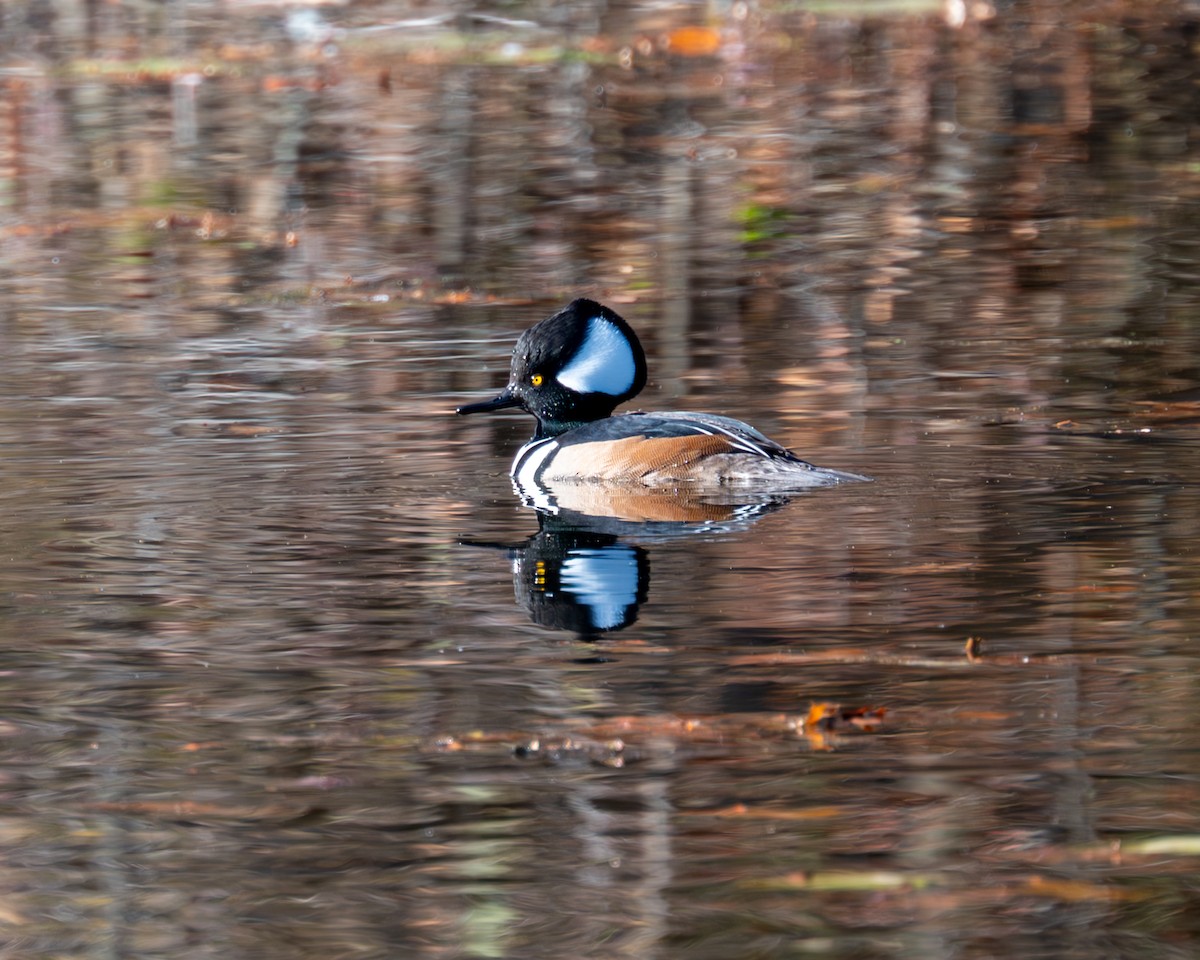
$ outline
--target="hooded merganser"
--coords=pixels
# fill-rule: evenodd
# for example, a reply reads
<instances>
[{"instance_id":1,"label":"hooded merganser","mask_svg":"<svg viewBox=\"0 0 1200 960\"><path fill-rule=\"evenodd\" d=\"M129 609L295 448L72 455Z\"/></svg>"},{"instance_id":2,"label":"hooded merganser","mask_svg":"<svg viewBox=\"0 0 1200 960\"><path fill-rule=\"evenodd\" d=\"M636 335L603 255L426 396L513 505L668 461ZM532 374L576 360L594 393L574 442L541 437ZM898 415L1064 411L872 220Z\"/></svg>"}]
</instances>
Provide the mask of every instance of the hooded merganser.
<instances>
[{"instance_id":1,"label":"hooded merganser","mask_svg":"<svg viewBox=\"0 0 1200 960\"><path fill-rule=\"evenodd\" d=\"M495 399L458 407L459 415L518 406L538 419L535 435L515 456L510 475L520 488L530 489L547 483L597 481L632 483L658 487L685 484L708 486L726 484L765 486L778 490L816 487L869 478L814 466L741 421L718 415L690 412L612 414L615 407L637 395L647 383L646 355L635 333L623 318L606 306L578 298L558 312L523 332L514 348L508 385Z\"/></svg>"}]
</instances>

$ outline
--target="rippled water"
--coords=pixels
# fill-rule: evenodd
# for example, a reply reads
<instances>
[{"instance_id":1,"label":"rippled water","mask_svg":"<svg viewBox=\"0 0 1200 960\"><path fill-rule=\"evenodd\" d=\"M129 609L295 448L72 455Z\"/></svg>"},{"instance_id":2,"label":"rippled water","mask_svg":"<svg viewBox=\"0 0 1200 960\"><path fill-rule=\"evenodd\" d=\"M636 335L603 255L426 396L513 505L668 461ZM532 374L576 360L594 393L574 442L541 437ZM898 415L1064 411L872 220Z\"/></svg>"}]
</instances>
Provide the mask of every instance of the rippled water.
<instances>
[{"instance_id":1,"label":"rippled water","mask_svg":"<svg viewBox=\"0 0 1200 960\"><path fill-rule=\"evenodd\" d=\"M1190 136L1195 20L1171 6L1120 21L1046 4L977 5L954 27L943 9L869 16L737 5L727 11L578 5L426 24L426 12L388 3L294 12L197 4L152 23L121 4L41 22L34 4L5 9L0 412L0 838L5 860L0 911L9 956L320 957L1186 957L1195 953L1200 739L1195 731L1197 470L1197 160ZM533 423L517 412L462 420L452 410L501 386L514 337L575 294L610 302L643 335L652 373L644 408L707 410L744 418L820 465L869 474L874 480L785 498L584 495L553 517L520 503L506 470Z\"/></svg>"}]
</instances>

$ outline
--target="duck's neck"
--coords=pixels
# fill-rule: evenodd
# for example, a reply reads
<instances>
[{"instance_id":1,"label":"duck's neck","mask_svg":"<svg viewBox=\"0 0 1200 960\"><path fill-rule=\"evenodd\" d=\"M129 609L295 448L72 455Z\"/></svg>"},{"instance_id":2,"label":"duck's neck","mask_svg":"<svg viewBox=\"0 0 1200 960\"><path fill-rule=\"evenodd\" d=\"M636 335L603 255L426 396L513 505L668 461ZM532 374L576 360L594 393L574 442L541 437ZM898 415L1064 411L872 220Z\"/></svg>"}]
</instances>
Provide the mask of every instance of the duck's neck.
<instances>
[{"instance_id":1,"label":"duck's neck","mask_svg":"<svg viewBox=\"0 0 1200 960\"><path fill-rule=\"evenodd\" d=\"M582 426L589 421L583 420L551 420L538 418L534 441L556 437L574 428Z\"/></svg>"}]
</instances>

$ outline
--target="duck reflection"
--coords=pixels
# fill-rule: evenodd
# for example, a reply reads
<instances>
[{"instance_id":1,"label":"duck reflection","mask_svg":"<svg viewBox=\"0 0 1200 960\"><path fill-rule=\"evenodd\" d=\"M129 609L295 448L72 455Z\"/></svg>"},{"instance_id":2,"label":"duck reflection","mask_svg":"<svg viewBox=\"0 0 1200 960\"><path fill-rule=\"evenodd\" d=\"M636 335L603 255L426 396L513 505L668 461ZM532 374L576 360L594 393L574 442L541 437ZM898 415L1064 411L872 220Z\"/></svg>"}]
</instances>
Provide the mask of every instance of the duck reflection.
<instances>
[{"instance_id":1,"label":"duck reflection","mask_svg":"<svg viewBox=\"0 0 1200 960\"><path fill-rule=\"evenodd\" d=\"M639 607L647 597L650 574L649 556L644 548L622 542L617 536L560 524L560 518L539 514L540 531L522 545L511 549L514 589L517 602L527 610L532 621L542 626L573 631L585 638L594 638L606 632L622 629L636 620Z\"/></svg>"},{"instance_id":2,"label":"duck reflection","mask_svg":"<svg viewBox=\"0 0 1200 960\"><path fill-rule=\"evenodd\" d=\"M514 485L523 502L537 512L539 531L521 544L509 546L517 602L526 609L532 621L546 627L572 631L585 639L596 639L606 633L623 629L636 621L639 609L648 596L650 580L649 548L654 542L741 529L786 502L786 496L760 498L695 494L685 491L567 483L553 487L541 486L533 490Z\"/></svg>"}]
</instances>

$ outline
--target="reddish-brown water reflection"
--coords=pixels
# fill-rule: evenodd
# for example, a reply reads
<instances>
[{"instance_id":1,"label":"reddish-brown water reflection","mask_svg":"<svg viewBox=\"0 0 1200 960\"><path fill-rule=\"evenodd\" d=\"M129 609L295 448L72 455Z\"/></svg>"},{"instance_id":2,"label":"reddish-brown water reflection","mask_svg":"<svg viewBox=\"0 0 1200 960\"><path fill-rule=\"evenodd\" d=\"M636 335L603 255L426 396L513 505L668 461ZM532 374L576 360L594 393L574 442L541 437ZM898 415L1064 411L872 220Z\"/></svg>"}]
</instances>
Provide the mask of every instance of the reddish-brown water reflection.
<instances>
[{"instance_id":1,"label":"reddish-brown water reflection","mask_svg":"<svg viewBox=\"0 0 1200 960\"><path fill-rule=\"evenodd\" d=\"M0 911L17 955L328 956L1166 956L1194 954L1197 734L1193 731L1196 592L1197 159L1192 139L1195 22L1179 7L970 6L960 27L942 10L872 18L736 5L701 24L693 11L583 5L435 22L394 3L305 12L193 3L148 22L134 5L4 5L0 357L0 596L5 876ZM652 363L645 407L709 409L748 419L819 463L872 474L874 481L694 522L555 528L518 503L503 472L528 420L457 421L452 407L499 386L517 332L578 293L610 300L639 328ZM814 700L888 709L882 731L817 737L795 724Z\"/></svg>"}]
</instances>

